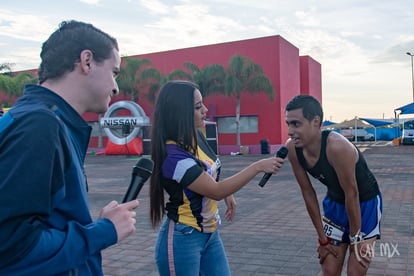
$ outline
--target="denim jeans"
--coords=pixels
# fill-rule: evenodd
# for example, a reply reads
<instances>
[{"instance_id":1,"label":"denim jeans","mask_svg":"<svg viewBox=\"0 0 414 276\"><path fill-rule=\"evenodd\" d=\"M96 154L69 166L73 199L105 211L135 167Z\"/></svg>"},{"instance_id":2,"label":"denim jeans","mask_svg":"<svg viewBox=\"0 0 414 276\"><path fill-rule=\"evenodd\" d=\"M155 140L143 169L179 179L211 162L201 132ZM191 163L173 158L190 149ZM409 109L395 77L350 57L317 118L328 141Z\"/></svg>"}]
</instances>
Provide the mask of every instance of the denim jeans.
<instances>
[{"instance_id":1,"label":"denim jeans","mask_svg":"<svg viewBox=\"0 0 414 276\"><path fill-rule=\"evenodd\" d=\"M170 223L170 219L167 218L161 225L155 247L155 259L160 276L165 276L174 275L173 270L177 276L188 276L209 275L226 276L231 275L227 257L218 230L213 233L202 233L189 226L179 223ZM169 238L169 229L171 225L174 227L172 233L172 250L170 254L168 242Z\"/></svg>"}]
</instances>

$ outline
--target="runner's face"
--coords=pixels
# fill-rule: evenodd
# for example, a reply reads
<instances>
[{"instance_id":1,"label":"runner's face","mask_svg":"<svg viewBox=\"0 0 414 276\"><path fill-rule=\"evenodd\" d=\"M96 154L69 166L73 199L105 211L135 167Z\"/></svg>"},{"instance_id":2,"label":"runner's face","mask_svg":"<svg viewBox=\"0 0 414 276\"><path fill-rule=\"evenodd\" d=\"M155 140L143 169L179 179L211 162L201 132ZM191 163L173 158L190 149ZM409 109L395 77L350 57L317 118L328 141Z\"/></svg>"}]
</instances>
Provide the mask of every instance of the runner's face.
<instances>
[{"instance_id":1,"label":"runner's face","mask_svg":"<svg viewBox=\"0 0 414 276\"><path fill-rule=\"evenodd\" d=\"M195 127L198 128L204 127L204 122L206 118L206 114L208 110L203 103L203 99L201 94L199 90L197 89L195 89L194 94L194 117Z\"/></svg>"},{"instance_id":2,"label":"runner's face","mask_svg":"<svg viewBox=\"0 0 414 276\"><path fill-rule=\"evenodd\" d=\"M303 116L302 108L293 110L286 111L286 122L288 126L288 134L296 147L302 147L313 141L314 141L315 136L320 130L319 119L318 115L310 121Z\"/></svg>"}]
</instances>

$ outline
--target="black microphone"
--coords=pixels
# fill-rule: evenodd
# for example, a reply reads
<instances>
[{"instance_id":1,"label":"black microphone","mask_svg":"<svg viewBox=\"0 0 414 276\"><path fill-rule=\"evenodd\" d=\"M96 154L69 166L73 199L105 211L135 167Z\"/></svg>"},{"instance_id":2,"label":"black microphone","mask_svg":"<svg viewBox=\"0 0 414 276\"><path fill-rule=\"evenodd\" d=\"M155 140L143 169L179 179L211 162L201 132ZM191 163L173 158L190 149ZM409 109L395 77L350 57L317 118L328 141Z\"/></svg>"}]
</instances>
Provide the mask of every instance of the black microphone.
<instances>
[{"instance_id":1,"label":"black microphone","mask_svg":"<svg viewBox=\"0 0 414 276\"><path fill-rule=\"evenodd\" d=\"M288 152L288 149L285 147L283 146L276 152L275 156L283 159L287 156ZM264 186L267 182L271 176L273 174L269 173L265 173L265 174L262 178L258 185L261 187L265 187Z\"/></svg>"},{"instance_id":2,"label":"black microphone","mask_svg":"<svg viewBox=\"0 0 414 276\"><path fill-rule=\"evenodd\" d=\"M145 158L141 158L133 168L131 181L127 191L123 199L122 203L128 202L137 198L138 194L142 188L144 184L150 176L152 174L153 166L153 161L149 159Z\"/></svg>"}]
</instances>

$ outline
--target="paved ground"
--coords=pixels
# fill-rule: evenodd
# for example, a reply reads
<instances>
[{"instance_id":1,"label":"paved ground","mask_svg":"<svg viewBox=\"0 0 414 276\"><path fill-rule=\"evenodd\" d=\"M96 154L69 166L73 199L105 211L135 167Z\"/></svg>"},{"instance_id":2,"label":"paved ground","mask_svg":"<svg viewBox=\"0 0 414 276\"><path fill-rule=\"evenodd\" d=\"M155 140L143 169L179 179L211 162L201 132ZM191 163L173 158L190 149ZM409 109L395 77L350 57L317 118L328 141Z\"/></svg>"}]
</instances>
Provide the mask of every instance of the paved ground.
<instances>
[{"instance_id":1,"label":"paved ground","mask_svg":"<svg viewBox=\"0 0 414 276\"><path fill-rule=\"evenodd\" d=\"M236 194L237 205L237 216L233 222L224 221L220 231L228 256L232 272L234 276L255 275L317 275L320 271L316 251L317 242L315 232L305 209L298 186L291 171L289 161L277 175L272 177L263 189L257 185L261 177L260 175ZM384 205L382 225L382 239L378 241L374 249L375 257L367 275L414 275L414 146L404 146L396 147L382 143L362 143L358 146L364 151L366 159L376 176L383 194ZM153 258L154 242L158 233L149 226L149 212L148 185L145 185L139 196L140 203L136 233L119 244L106 249L103 253L105 275L158 275ZM96 155L87 157L86 168L88 177L91 208L94 218L98 215L99 210L111 200L121 200L129 184L132 168L140 157L132 156L112 156ZM238 171L247 164L267 155L245 155L243 156L222 156L223 176L230 175ZM323 197L325 190L319 183L314 182L319 198ZM225 211L224 204L220 201L221 213Z\"/></svg>"}]
</instances>

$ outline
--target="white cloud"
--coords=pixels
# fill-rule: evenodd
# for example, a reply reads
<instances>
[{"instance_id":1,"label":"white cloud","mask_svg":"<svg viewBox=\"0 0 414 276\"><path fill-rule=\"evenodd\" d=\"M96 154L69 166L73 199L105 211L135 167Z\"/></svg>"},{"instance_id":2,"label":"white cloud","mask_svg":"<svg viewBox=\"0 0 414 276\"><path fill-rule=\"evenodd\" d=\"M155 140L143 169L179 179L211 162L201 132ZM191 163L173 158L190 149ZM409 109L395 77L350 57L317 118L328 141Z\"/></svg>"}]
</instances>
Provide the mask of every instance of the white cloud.
<instances>
[{"instance_id":1,"label":"white cloud","mask_svg":"<svg viewBox=\"0 0 414 276\"><path fill-rule=\"evenodd\" d=\"M296 11L295 14L299 22L299 24L303 25L305 27L318 27L320 24L319 20L314 16L313 16L311 12L300 11Z\"/></svg>"},{"instance_id":2,"label":"white cloud","mask_svg":"<svg viewBox=\"0 0 414 276\"><path fill-rule=\"evenodd\" d=\"M98 5L100 4L100 0L78 0L81 2L91 5Z\"/></svg>"},{"instance_id":3,"label":"white cloud","mask_svg":"<svg viewBox=\"0 0 414 276\"><path fill-rule=\"evenodd\" d=\"M208 43L218 42L221 40L226 39L229 31L234 31L240 28L239 24L231 19L209 14L209 8L204 5L177 5L170 7L172 11L168 16L163 16L146 25L155 34L164 38L170 38L170 40L165 40L166 44L178 46L180 48L198 45L202 45Z\"/></svg>"},{"instance_id":4,"label":"white cloud","mask_svg":"<svg viewBox=\"0 0 414 276\"><path fill-rule=\"evenodd\" d=\"M0 35L15 38L36 41L42 41L49 36L52 28L45 16L40 16L29 14L14 12L2 9L0 9Z\"/></svg>"},{"instance_id":5,"label":"white cloud","mask_svg":"<svg viewBox=\"0 0 414 276\"><path fill-rule=\"evenodd\" d=\"M167 14L169 9L167 5L163 4L161 1L157 0L139 0L140 4L150 11L150 13L157 14Z\"/></svg>"}]
</instances>

